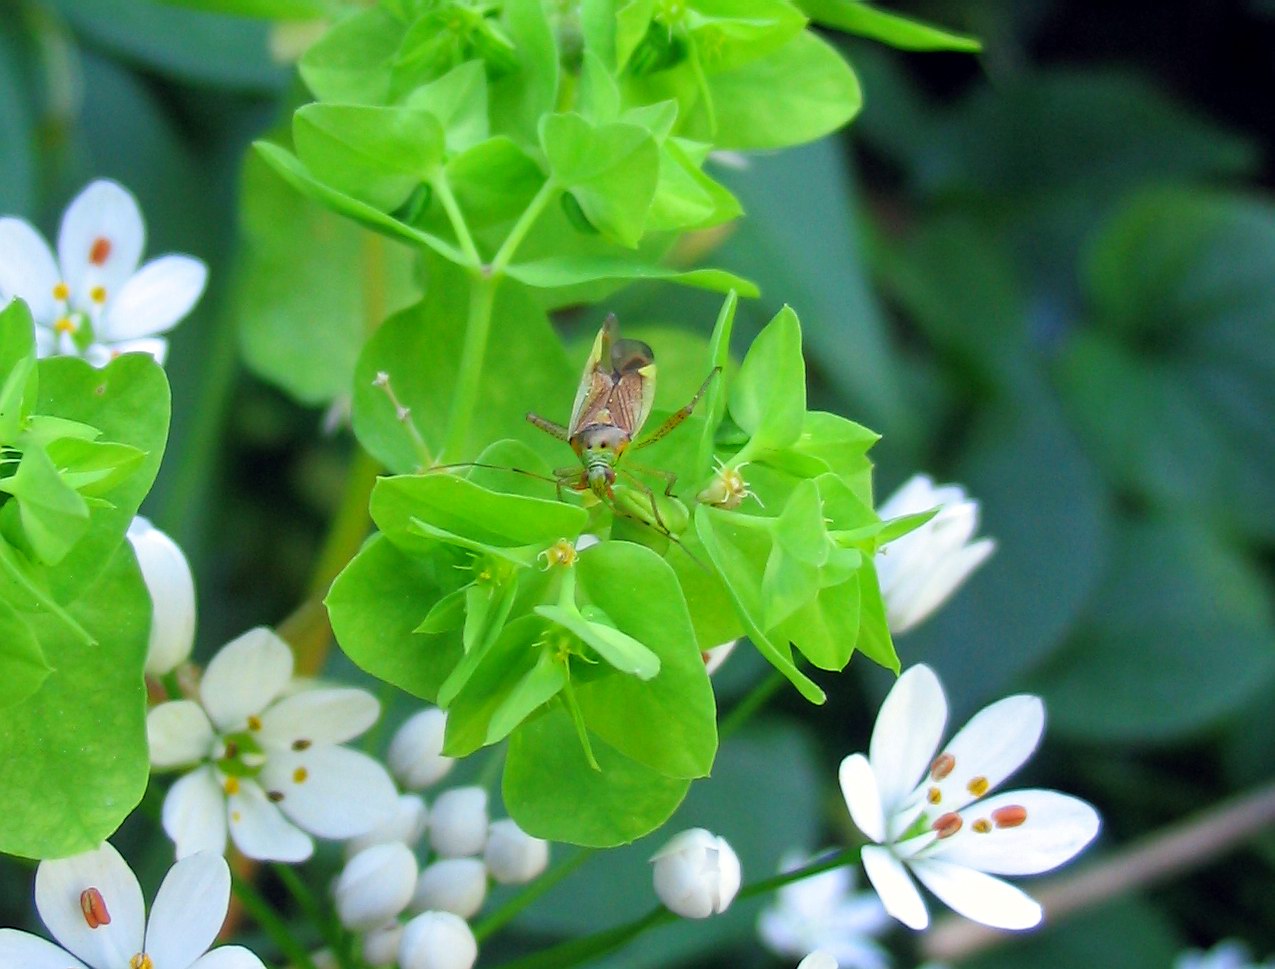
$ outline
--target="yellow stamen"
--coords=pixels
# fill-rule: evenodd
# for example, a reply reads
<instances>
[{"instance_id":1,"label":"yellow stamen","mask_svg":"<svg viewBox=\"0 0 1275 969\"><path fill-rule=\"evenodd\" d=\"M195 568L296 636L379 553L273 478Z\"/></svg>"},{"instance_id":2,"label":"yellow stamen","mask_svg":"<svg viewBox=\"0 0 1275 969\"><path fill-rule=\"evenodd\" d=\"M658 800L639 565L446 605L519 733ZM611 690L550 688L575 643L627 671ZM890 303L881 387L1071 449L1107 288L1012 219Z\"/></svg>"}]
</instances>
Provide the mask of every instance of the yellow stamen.
<instances>
[{"instance_id":1,"label":"yellow stamen","mask_svg":"<svg viewBox=\"0 0 1275 969\"><path fill-rule=\"evenodd\" d=\"M981 797L988 791L990 784L988 780L985 776L979 775L970 780L967 785L967 789L972 796L976 797Z\"/></svg>"},{"instance_id":2,"label":"yellow stamen","mask_svg":"<svg viewBox=\"0 0 1275 969\"><path fill-rule=\"evenodd\" d=\"M941 791L938 787L931 787L927 792L927 801L932 805L936 805L940 803L942 798Z\"/></svg>"},{"instance_id":3,"label":"yellow stamen","mask_svg":"<svg viewBox=\"0 0 1275 969\"><path fill-rule=\"evenodd\" d=\"M90 290L90 299L96 304L101 305L106 301L107 295L105 288L99 285L94 287Z\"/></svg>"},{"instance_id":4,"label":"yellow stamen","mask_svg":"<svg viewBox=\"0 0 1275 969\"><path fill-rule=\"evenodd\" d=\"M239 793L240 787L238 779L234 777L227 777L224 782L223 786L225 793L229 796L233 796Z\"/></svg>"},{"instance_id":5,"label":"yellow stamen","mask_svg":"<svg viewBox=\"0 0 1275 969\"><path fill-rule=\"evenodd\" d=\"M53 328L57 333L64 333L73 334L78 331L78 327L74 321L69 317L62 317L56 321Z\"/></svg>"},{"instance_id":6,"label":"yellow stamen","mask_svg":"<svg viewBox=\"0 0 1275 969\"><path fill-rule=\"evenodd\" d=\"M303 766L298 766L293 773L293 781L298 784L305 782L308 777L308 770Z\"/></svg>"},{"instance_id":7,"label":"yellow stamen","mask_svg":"<svg viewBox=\"0 0 1275 969\"><path fill-rule=\"evenodd\" d=\"M259 731L262 727L262 722L259 717L252 715L247 718L247 725L250 730L255 731Z\"/></svg>"},{"instance_id":8,"label":"yellow stamen","mask_svg":"<svg viewBox=\"0 0 1275 969\"><path fill-rule=\"evenodd\" d=\"M154 969L154 964L152 959L146 952L139 952L130 958L129 963L130 969Z\"/></svg>"},{"instance_id":9,"label":"yellow stamen","mask_svg":"<svg viewBox=\"0 0 1275 969\"><path fill-rule=\"evenodd\" d=\"M53 296L55 300L64 302L68 299L70 294L68 285L63 282L58 282L53 288Z\"/></svg>"},{"instance_id":10,"label":"yellow stamen","mask_svg":"<svg viewBox=\"0 0 1275 969\"><path fill-rule=\"evenodd\" d=\"M982 834L989 833L992 829L992 824L986 818L981 818L972 823L972 829L976 832Z\"/></svg>"}]
</instances>

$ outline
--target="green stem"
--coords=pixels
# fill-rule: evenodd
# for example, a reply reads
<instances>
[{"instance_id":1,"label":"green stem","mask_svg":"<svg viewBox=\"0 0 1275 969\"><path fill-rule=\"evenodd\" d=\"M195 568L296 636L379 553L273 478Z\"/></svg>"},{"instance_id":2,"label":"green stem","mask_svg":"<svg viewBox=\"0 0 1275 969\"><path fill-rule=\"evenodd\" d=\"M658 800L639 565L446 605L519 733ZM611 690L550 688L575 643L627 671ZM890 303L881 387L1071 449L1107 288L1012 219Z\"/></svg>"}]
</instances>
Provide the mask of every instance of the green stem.
<instances>
[{"instance_id":1,"label":"green stem","mask_svg":"<svg viewBox=\"0 0 1275 969\"><path fill-rule=\"evenodd\" d=\"M302 969L317 969L308 950L294 936L286 923L275 911L260 892L248 881L233 875L232 880L232 889L245 909L292 963Z\"/></svg>"},{"instance_id":2,"label":"green stem","mask_svg":"<svg viewBox=\"0 0 1275 969\"><path fill-rule=\"evenodd\" d=\"M661 906L630 922L581 938L570 940L532 955L502 964L498 969L565 969L616 951L648 929L677 920L678 916ZM852 862L857 854L859 848L847 848L842 851L793 871L770 877L743 887L736 897L741 900L768 893L788 884Z\"/></svg>"},{"instance_id":3,"label":"green stem","mask_svg":"<svg viewBox=\"0 0 1275 969\"><path fill-rule=\"evenodd\" d=\"M493 277L499 277L511 261L521 243L548 204L559 194L561 188L553 178L548 178L524 211L497 252L490 265L489 272Z\"/></svg>"},{"instance_id":4,"label":"green stem","mask_svg":"<svg viewBox=\"0 0 1275 969\"><path fill-rule=\"evenodd\" d=\"M766 678L761 681L740 701L732 709L720 722L718 729L719 740L723 740L735 732L755 713L764 706L775 693L787 682L785 677L777 671L771 671Z\"/></svg>"},{"instance_id":5,"label":"green stem","mask_svg":"<svg viewBox=\"0 0 1275 969\"><path fill-rule=\"evenodd\" d=\"M333 919L326 917L315 895L293 868L288 865L275 863L271 867L274 873L293 898L304 915L318 930L334 954L341 954L343 943L340 930Z\"/></svg>"},{"instance_id":6,"label":"green stem","mask_svg":"<svg viewBox=\"0 0 1275 969\"><path fill-rule=\"evenodd\" d=\"M479 405L479 390L490 329L492 310L498 279L495 275L476 274L471 278L468 316L457 382L446 438L438 461L443 464L455 463L464 457L463 450L469 430L472 415Z\"/></svg>"},{"instance_id":7,"label":"green stem","mask_svg":"<svg viewBox=\"0 0 1275 969\"><path fill-rule=\"evenodd\" d=\"M470 261L469 268L476 269L482 266L482 260L476 246L463 214L452 191L444 171L440 170L430 183L438 196L462 250Z\"/></svg>"},{"instance_id":8,"label":"green stem","mask_svg":"<svg viewBox=\"0 0 1275 969\"><path fill-rule=\"evenodd\" d=\"M561 863L537 879L521 892L510 899L475 926L473 931L476 938L480 943L497 931L575 871L586 861L595 854L595 849L579 849L571 858Z\"/></svg>"}]
</instances>

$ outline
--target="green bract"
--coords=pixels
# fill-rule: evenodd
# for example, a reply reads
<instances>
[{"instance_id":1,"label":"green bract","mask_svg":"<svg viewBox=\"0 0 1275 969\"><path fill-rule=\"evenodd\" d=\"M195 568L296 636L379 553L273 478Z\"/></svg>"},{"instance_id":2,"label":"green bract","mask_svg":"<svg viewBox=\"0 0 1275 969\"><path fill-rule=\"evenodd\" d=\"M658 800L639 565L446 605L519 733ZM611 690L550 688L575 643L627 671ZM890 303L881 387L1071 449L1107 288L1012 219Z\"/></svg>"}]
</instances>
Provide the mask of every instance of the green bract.
<instances>
[{"instance_id":1,"label":"green bract","mask_svg":"<svg viewBox=\"0 0 1275 969\"><path fill-rule=\"evenodd\" d=\"M0 805L7 819L0 850L40 858L86 851L114 831L141 796L148 770L141 675L150 619L150 601L123 535L156 474L168 431L169 395L163 371L149 355L128 354L99 370L76 358L35 359L32 319L24 303L16 300L0 313L0 623L0 709L0 760L6 775ZM22 778L40 777L40 784L22 783Z\"/></svg>"},{"instance_id":2,"label":"green bract","mask_svg":"<svg viewBox=\"0 0 1275 969\"><path fill-rule=\"evenodd\" d=\"M821 137L847 122L861 105L858 81L841 54L809 29L809 18L907 46L964 46L965 40L855 4L802 5L784 0L600 0L562 5L532 0L384 0L340 19L301 59L301 76L317 99L294 112L291 147L259 142L259 158L308 198L418 253L425 298L383 319L384 266L365 260L360 283L314 280L320 289L370 305L361 325L320 312L321 353L286 374L260 352L279 343L279 319L298 313L299 301L246 321L246 339L262 372L307 398L336 395L358 333L370 333L353 368L353 427L362 446L393 473L375 487L370 510L379 530L333 584L327 602L339 643L366 670L449 710L446 753L457 755L509 738L504 797L512 815L532 834L596 845L628 842L664 822L693 779L709 773L716 748L714 699L700 654L744 633L812 701L824 693L799 667L841 670L856 649L897 669L872 562L878 545L923 519L883 524L872 511L871 432L838 416L808 410L798 316L786 307L763 332L732 377L729 342L737 292L753 297L757 287L731 273L668 260L679 233L720 226L740 216L740 203L706 168L718 148L777 148ZM638 426L612 487L593 494L571 449L523 419L529 410L566 422L579 381L578 361L567 358L546 314L648 279L729 292L706 356L677 357L676 386L706 387L695 411L647 450ZM645 429L655 429L686 401L659 399ZM254 178L249 190L269 194L278 185ZM575 547L584 533L601 539L597 547Z\"/></svg>"}]
</instances>

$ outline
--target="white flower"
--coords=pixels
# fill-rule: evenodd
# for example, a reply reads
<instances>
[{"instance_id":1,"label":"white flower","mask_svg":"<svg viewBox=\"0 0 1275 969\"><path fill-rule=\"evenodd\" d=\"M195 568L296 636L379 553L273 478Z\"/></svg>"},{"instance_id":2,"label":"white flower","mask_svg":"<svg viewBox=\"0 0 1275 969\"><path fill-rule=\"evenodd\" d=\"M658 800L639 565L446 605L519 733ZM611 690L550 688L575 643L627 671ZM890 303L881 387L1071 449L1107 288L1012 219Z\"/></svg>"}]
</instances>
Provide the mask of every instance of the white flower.
<instances>
[{"instance_id":1,"label":"white flower","mask_svg":"<svg viewBox=\"0 0 1275 969\"><path fill-rule=\"evenodd\" d=\"M503 819L490 824L484 858L487 868L496 882L503 884L521 884L531 881L543 872L547 866L549 858L549 842L531 836L522 831L512 819Z\"/></svg>"},{"instance_id":2,"label":"white flower","mask_svg":"<svg viewBox=\"0 0 1275 969\"><path fill-rule=\"evenodd\" d=\"M427 912L413 918L405 927L399 950L400 969L471 969L477 959L477 943L468 925L462 918L449 912Z\"/></svg>"},{"instance_id":3,"label":"white flower","mask_svg":"<svg viewBox=\"0 0 1275 969\"><path fill-rule=\"evenodd\" d=\"M413 715L397 730L388 749L387 760L391 771L403 787L412 790L420 790L438 781L454 767L454 759L442 755L446 724L446 712L436 708L428 708Z\"/></svg>"},{"instance_id":4,"label":"white flower","mask_svg":"<svg viewBox=\"0 0 1275 969\"><path fill-rule=\"evenodd\" d=\"M390 842L371 846L358 853L346 864L336 882L334 892L337 914L343 926L356 931L368 931L384 924L404 910L412 896L417 880L417 862L412 850L400 842Z\"/></svg>"},{"instance_id":5,"label":"white flower","mask_svg":"<svg viewBox=\"0 0 1275 969\"><path fill-rule=\"evenodd\" d=\"M723 665L733 652L739 640L732 640L701 653L706 672L711 676Z\"/></svg>"},{"instance_id":6,"label":"white flower","mask_svg":"<svg viewBox=\"0 0 1275 969\"><path fill-rule=\"evenodd\" d=\"M692 828L677 834L652 857L654 888L661 902L674 913L685 918L705 918L725 911L740 887L742 874L738 857L726 840L701 828Z\"/></svg>"},{"instance_id":7,"label":"white flower","mask_svg":"<svg viewBox=\"0 0 1275 969\"><path fill-rule=\"evenodd\" d=\"M796 969L844 969L844 965L840 964L837 958L825 950L815 950L806 955L798 965Z\"/></svg>"},{"instance_id":8,"label":"white flower","mask_svg":"<svg viewBox=\"0 0 1275 969\"><path fill-rule=\"evenodd\" d=\"M488 886L488 873L483 861L475 858L454 858L435 861L421 872L408 907L413 913L433 910L450 912L462 918L470 918L480 911L486 897Z\"/></svg>"},{"instance_id":9,"label":"white flower","mask_svg":"<svg viewBox=\"0 0 1275 969\"><path fill-rule=\"evenodd\" d=\"M478 854L483 851L488 827L487 793L482 787L468 786L446 790L436 798L432 810L429 831L430 844L436 853L446 859Z\"/></svg>"},{"instance_id":10,"label":"white flower","mask_svg":"<svg viewBox=\"0 0 1275 969\"><path fill-rule=\"evenodd\" d=\"M416 845L426 830L428 819L428 809L423 799L417 794L400 794L394 812L383 822L364 834L351 839L346 843L345 852L347 860L364 849L376 844L399 842L411 847Z\"/></svg>"},{"instance_id":11,"label":"white flower","mask_svg":"<svg viewBox=\"0 0 1275 969\"><path fill-rule=\"evenodd\" d=\"M884 969L888 964L887 954L870 938L885 929L889 919L876 895L869 891L856 893L854 869L842 866L787 884L778 890L774 904L761 912L758 924L759 933L765 945L778 955L796 957L817 950L825 952L840 969ZM792 872L807 861L798 854L789 854L781 861L781 870Z\"/></svg>"},{"instance_id":12,"label":"white flower","mask_svg":"<svg viewBox=\"0 0 1275 969\"><path fill-rule=\"evenodd\" d=\"M192 573L186 558L176 543L142 516L135 516L128 529L127 536L132 546L152 601L152 619L145 672L153 676L161 676L171 671L189 658L193 645L196 621L195 591Z\"/></svg>"},{"instance_id":13,"label":"white flower","mask_svg":"<svg viewBox=\"0 0 1275 969\"><path fill-rule=\"evenodd\" d=\"M877 509L881 519L886 520L939 508L937 514L922 526L894 540L878 552L875 558L881 592L886 604L888 625L893 633L899 634L919 624L943 604L995 549L995 541L989 538L971 541L978 527L979 506L959 484L937 486L927 475L914 475Z\"/></svg>"},{"instance_id":14,"label":"white flower","mask_svg":"<svg viewBox=\"0 0 1275 969\"><path fill-rule=\"evenodd\" d=\"M1259 963L1254 962L1248 947L1241 942L1234 940L1228 940L1219 943L1208 951L1192 950L1183 953L1175 960L1173 969L1272 969L1275 965L1275 960Z\"/></svg>"},{"instance_id":15,"label":"white flower","mask_svg":"<svg viewBox=\"0 0 1275 969\"><path fill-rule=\"evenodd\" d=\"M125 188L110 180L98 180L89 184L69 205L61 220L56 259L44 239L28 222L14 217L0 218L0 305L17 296L27 302L35 320L38 355L45 356L60 354L81 356L99 367L119 354L134 351L147 352L163 363L168 342L158 335L174 327L193 307L203 291L208 273L204 262L186 255L164 255L138 267L144 246L145 229L137 202Z\"/></svg>"},{"instance_id":16,"label":"white flower","mask_svg":"<svg viewBox=\"0 0 1275 969\"><path fill-rule=\"evenodd\" d=\"M35 879L35 903L43 922L62 948L32 934L12 929L0 929L0 966L27 969L113 969L153 965L162 969L264 969L259 958L240 946L224 946L208 952L225 919L230 895L230 872L223 857L209 852L198 853L175 863L162 882L146 922L141 888L131 868L111 845L103 844L99 849L65 859L40 862Z\"/></svg>"},{"instance_id":17,"label":"white flower","mask_svg":"<svg viewBox=\"0 0 1275 969\"><path fill-rule=\"evenodd\" d=\"M366 691L349 688L311 689L282 696L292 677L293 659L290 648L269 629L257 627L224 646L210 661L199 686L199 699L162 702L149 713L147 726L152 766L159 768L198 765L170 788L163 806L162 821L181 858L206 848L223 854L228 833L245 856L262 860L302 861L314 851L310 834L339 840L363 834L387 820L396 808L397 793L385 767L363 753L337 745L364 732L378 717L379 703Z\"/></svg>"},{"instance_id":18,"label":"white flower","mask_svg":"<svg viewBox=\"0 0 1275 969\"><path fill-rule=\"evenodd\" d=\"M948 714L942 686L931 669L920 664L903 673L885 699L872 732L869 755L853 754L841 762L840 782L851 816L864 834L877 844L862 848L863 864L888 913L910 927L923 930L929 922L926 907L908 871L960 915L996 928L1023 929L1036 925L1043 915L1039 903L993 874L1022 875L1047 871L1069 860L1094 838L1100 826L1097 812L1083 800L1049 790L1015 790L982 799L1032 755L1044 728L1044 709L1039 697L1017 694L979 711L936 757Z\"/></svg>"},{"instance_id":19,"label":"white flower","mask_svg":"<svg viewBox=\"0 0 1275 969\"><path fill-rule=\"evenodd\" d=\"M364 935L362 941L362 955L365 962L373 967L388 967L396 964L405 927L394 919Z\"/></svg>"}]
</instances>

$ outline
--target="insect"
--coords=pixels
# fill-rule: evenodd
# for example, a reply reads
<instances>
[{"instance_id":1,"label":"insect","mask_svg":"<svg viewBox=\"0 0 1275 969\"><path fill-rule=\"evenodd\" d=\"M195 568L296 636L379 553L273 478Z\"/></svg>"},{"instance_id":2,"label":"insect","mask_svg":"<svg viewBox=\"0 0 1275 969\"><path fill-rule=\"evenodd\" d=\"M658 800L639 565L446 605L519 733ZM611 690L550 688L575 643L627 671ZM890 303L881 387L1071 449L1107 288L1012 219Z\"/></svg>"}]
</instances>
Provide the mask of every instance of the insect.
<instances>
[{"instance_id":1,"label":"insect","mask_svg":"<svg viewBox=\"0 0 1275 969\"><path fill-rule=\"evenodd\" d=\"M649 498L654 518L663 531L668 532L657 507L654 492L619 464L626 451L642 449L660 440L688 418L720 368L713 369L691 400L642 440L636 440L650 414L655 397L656 369L652 348L642 341L620 338L617 318L612 314L605 319L586 362L567 427L530 412L526 420L555 437L570 444L582 465L554 470L555 484L578 491L590 491L615 508L613 486L621 473ZM649 468L641 469L666 481L665 496L672 497L677 474Z\"/></svg>"}]
</instances>

